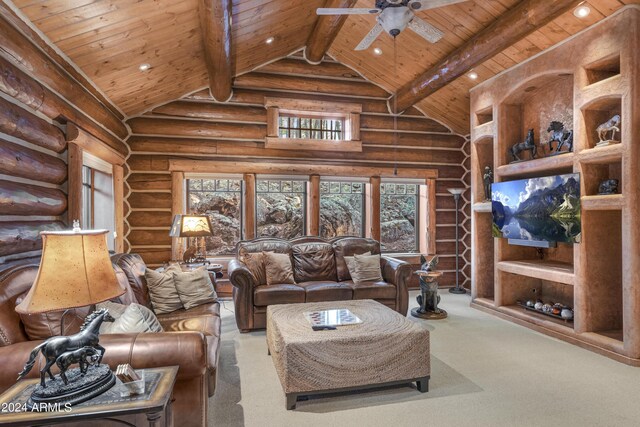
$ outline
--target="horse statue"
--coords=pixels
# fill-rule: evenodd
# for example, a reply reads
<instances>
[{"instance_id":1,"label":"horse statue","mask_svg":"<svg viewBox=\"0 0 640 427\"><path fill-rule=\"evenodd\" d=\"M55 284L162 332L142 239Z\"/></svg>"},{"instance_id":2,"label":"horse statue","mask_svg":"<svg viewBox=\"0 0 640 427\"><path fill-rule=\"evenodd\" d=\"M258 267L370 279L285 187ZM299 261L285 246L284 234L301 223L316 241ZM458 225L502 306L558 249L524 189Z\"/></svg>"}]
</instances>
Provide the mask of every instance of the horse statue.
<instances>
[{"instance_id":1,"label":"horse statue","mask_svg":"<svg viewBox=\"0 0 640 427\"><path fill-rule=\"evenodd\" d=\"M573 149L573 130L566 130L563 123L556 121L552 121L546 131L551 133L548 142L550 152L553 152L553 148L552 144L554 141L558 143L555 152L556 153L560 153L562 147L566 144L568 145L568 150L570 153Z\"/></svg>"},{"instance_id":2,"label":"horse statue","mask_svg":"<svg viewBox=\"0 0 640 427\"><path fill-rule=\"evenodd\" d=\"M437 311L437 305L440 301L440 297L437 293L437 286L433 290L433 286L429 286L429 282L425 278L421 276L419 280L420 282L420 287L423 292L415 298L422 309L423 306L425 310L433 312ZM420 258L421 266L421 270L431 272L435 271L439 260L437 255L433 257L430 261L427 261L423 254ZM424 300L424 306L422 305Z\"/></svg>"},{"instance_id":3,"label":"horse statue","mask_svg":"<svg viewBox=\"0 0 640 427\"><path fill-rule=\"evenodd\" d=\"M596 129L600 142L604 142L608 140L615 140L615 133L620 131L619 127L621 122L621 116L617 114L610 119L606 122L600 125ZM611 132L611 138L606 138L608 132Z\"/></svg>"},{"instance_id":4,"label":"horse statue","mask_svg":"<svg viewBox=\"0 0 640 427\"><path fill-rule=\"evenodd\" d=\"M48 374L52 381L54 377L50 370L51 367L63 353L76 350L86 346L93 347L101 352L96 364L100 364L105 350L99 343L99 331L100 327L103 322L114 322L115 320L108 312L107 308L102 308L88 315L85 320L78 333L68 336L57 336L49 338L34 348L30 354L29 358L24 368L18 375L18 380L24 377L34 366L38 352L41 352L47 362L40 371L41 386L45 389L45 374Z\"/></svg>"},{"instance_id":5,"label":"horse statue","mask_svg":"<svg viewBox=\"0 0 640 427\"><path fill-rule=\"evenodd\" d=\"M71 364L78 363L82 377L87 373L88 366L98 364L98 360L102 357L99 351L93 347L89 346L85 346L76 350L65 352L58 357L55 362L60 371L60 376L66 386L68 384L68 380L66 376L66 372Z\"/></svg>"},{"instance_id":6,"label":"horse statue","mask_svg":"<svg viewBox=\"0 0 640 427\"><path fill-rule=\"evenodd\" d=\"M518 154L524 151L530 151L532 159L536 158L537 154L536 146L534 140L534 130L529 128L527 136L524 142L517 143L511 147L510 152L513 158L513 161L522 161L518 155Z\"/></svg>"}]
</instances>

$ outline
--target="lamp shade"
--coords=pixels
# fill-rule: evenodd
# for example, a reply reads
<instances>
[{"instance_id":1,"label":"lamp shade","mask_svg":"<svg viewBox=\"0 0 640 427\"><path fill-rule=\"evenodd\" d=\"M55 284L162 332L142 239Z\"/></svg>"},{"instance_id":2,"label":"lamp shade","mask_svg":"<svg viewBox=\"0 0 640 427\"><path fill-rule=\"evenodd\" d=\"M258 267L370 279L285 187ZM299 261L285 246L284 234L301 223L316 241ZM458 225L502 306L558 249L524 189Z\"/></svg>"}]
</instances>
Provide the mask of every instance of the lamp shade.
<instances>
[{"instance_id":1,"label":"lamp shade","mask_svg":"<svg viewBox=\"0 0 640 427\"><path fill-rule=\"evenodd\" d=\"M108 230L42 232L43 250L39 270L34 283L24 299L16 308L17 313L32 314L87 306L108 300L121 295L126 291L117 280L108 252L106 236Z\"/></svg>"},{"instance_id":2,"label":"lamp shade","mask_svg":"<svg viewBox=\"0 0 640 427\"><path fill-rule=\"evenodd\" d=\"M204 237L213 235L210 219L207 215L175 215L170 234L171 237Z\"/></svg>"}]
</instances>

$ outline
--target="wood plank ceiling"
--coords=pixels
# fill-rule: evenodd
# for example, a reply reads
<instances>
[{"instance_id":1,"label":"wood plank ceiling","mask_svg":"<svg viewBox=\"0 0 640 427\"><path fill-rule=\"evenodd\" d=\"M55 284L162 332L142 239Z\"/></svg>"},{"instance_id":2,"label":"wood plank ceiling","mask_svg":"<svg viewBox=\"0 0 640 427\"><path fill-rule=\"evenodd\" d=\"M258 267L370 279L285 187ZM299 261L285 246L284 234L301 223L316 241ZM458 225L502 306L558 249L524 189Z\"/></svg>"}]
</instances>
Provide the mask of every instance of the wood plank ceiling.
<instances>
[{"instance_id":1,"label":"wood plank ceiling","mask_svg":"<svg viewBox=\"0 0 640 427\"><path fill-rule=\"evenodd\" d=\"M207 86L207 74L202 49L197 0L13 0L13 4L74 62L105 94L129 116L137 115L151 107L180 98L186 94ZM361 73L366 78L392 92L444 57L518 2L518 0L475 0L433 10L417 12L419 16L445 32L444 38L436 44L430 44L408 29L398 36L396 42L397 66L394 66L393 39L384 33L367 51L356 52L352 50L376 22L373 16L350 16L329 50L331 56ZM303 47L316 20L315 9L324 5L324 0L233 0L232 55L236 74L243 73ZM578 19L569 12L477 67L478 78L475 82L464 76L416 105L426 114L447 125L460 134L469 134L469 88L557 43L611 14L626 4L640 3L640 0L588 0L592 13L585 19ZM370 7L374 0L359 0L355 7ZM138 65L148 62L152 68L146 72L139 72ZM382 56L373 55L373 46L383 50ZM267 45L265 39L275 37L274 43Z\"/></svg>"}]
</instances>

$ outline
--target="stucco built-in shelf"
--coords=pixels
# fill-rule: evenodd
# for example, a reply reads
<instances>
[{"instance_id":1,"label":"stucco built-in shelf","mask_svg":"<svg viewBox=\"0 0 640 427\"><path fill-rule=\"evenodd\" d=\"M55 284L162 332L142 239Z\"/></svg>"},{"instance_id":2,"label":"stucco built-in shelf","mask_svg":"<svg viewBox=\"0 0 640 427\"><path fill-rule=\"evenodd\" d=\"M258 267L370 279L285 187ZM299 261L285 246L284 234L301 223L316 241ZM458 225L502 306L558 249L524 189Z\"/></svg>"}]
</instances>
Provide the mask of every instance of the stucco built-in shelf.
<instances>
[{"instance_id":1,"label":"stucco built-in shelf","mask_svg":"<svg viewBox=\"0 0 640 427\"><path fill-rule=\"evenodd\" d=\"M499 310L508 315L531 322L539 326L543 327L562 333L574 333L573 324L560 319L553 318L542 314L526 310L518 305L510 305L499 307Z\"/></svg>"},{"instance_id":2,"label":"stucco built-in shelf","mask_svg":"<svg viewBox=\"0 0 640 427\"><path fill-rule=\"evenodd\" d=\"M476 212L492 213L492 205L490 201L485 201L487 202L482 202L474 203L473 206L473 210Z\"/></svg>"},{"instance_id":3,"label":"stucco built-in shelf","mask_svg":"<svg viewBox=\"0 0 640 427\"><path fill-rule=\"evenodd\" d=\"M621 210L624 205L624 199L623 195L619 194L614 194L612 195L601 195L585 196L581 197L581 208L584 210Z\"/></svg>"},{"instance_id":4,"label":"stucco built-in shelf","mask_svg":"<svg viewBox=\"0 0 640 427\"><path fill-rule=\"evenodd\" d=\"M568 172L572 170L574 158L574 153L560 154L562 155L553 156L499 166L496 170L496 175L502 178L535 176L546 175L551 175L555 173Z\"/></svg>"},{"instance_id":5,"label":"stucco built-in shelf","mask_svg":"<svg viewBox=\"0 0 640 427\"><path fill-rule=\"evenodd\" d=\"M561 283L569 285L573 285L574 273L573 265L556 261L540 260L520 260L518 261L501 261L497 263L498 270L509 273L545 280Z\"/></svg>"},{"instance_id":6,"label":"stucco built-in shelf","mask_svg":"<svg viewBox=\"0 0 640 427\"><path fill-rule=\"evenodd\" d=\"M609 96L621 96L625 90L624 82L620 75L616 75L609 78L597 82L591 85L587 86L581 91L579 96L578 107L582 108L582 107L590 105L593 101L599 99L605 94Z\"/></svg>"},{"instance_id":7,"label":"stucco built-in shelf","mask_svg":"<svg viewBox=\"0 0 640 427\"><path fill-rule=\"evenodd\" d=\"M597 164L606 163L619 160L622 158L623 150L622 144L613 144L607 146L590 148L582 151L578 154L579 161L582 163L592 163Z\"/></svg>"}]
</instances>

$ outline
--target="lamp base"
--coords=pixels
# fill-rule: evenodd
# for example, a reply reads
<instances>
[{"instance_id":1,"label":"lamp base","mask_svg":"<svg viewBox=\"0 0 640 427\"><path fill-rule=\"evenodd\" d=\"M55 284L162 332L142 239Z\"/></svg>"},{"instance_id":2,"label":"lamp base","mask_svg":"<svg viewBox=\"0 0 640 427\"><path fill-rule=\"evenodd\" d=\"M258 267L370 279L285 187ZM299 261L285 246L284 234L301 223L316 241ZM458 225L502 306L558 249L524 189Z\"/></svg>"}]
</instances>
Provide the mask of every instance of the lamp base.
<instances>
[{"instance_id":1,"label":"lamp base","mask_svg":"<svg viewBox=\"0 0 640 427\"><path fill-rule=\"evenodd\" d=\"M81 403L101 394L110 389L116 382L115 376L108 365L101 364L96 366L91 366L83 377L79 368L70 369L66 373L69 382L65 385L62 379L57 375L54 380L50 380L46 382L46 387L42 387L39 383L35 388L31 396L27 402L27 407L36 409L55 408L66 404L75 405Z\"/></svg>"},{"instance_id":2,"label":"lamp base","mask_svg":"<svg viewBox=\"0 0 640 427\"><path fill-rule=\"evenodd\" d=\"M464 288L460 287L452 287L454 288L449 288L449 292L455 294L466 294L467 292Z\"/></svg>"}]
</instances>

